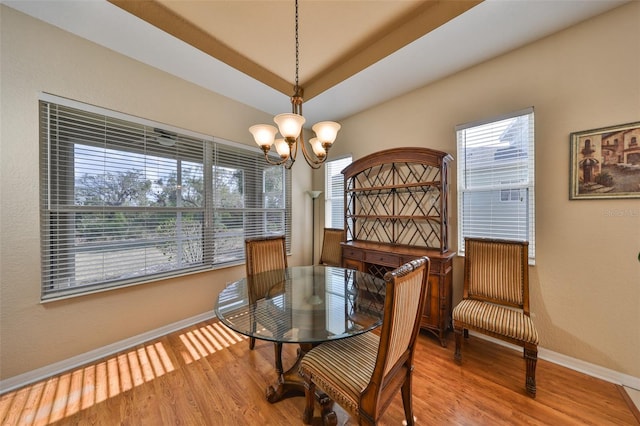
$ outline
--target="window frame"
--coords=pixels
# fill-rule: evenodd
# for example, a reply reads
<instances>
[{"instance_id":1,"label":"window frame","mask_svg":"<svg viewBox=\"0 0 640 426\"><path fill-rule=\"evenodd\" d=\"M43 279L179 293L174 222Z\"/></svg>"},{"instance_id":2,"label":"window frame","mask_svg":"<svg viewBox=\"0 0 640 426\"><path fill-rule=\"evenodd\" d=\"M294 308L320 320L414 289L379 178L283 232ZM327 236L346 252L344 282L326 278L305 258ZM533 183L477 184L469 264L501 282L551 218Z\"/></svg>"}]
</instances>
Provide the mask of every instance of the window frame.
<instances>
[{"instance_id":1,"label":"window frame","mask_svg":"<svg viewBox=\"0 0 640 426\"><path fill-rule=\"evenodd\" d=\"M40 142L41 301L45 302L156 281L162 279L218 269L244 263L244 239L268 234L266 219L279 216L278 232L285 233L288 253L291 247L291 172L281 167L269 165L260 149L45 93L39 95ZM146 186L137 204L107 204L102 197L95 195L91 205L79 194L84 190L88 194L111 194L101 184L129 167ZM236 167L233 177L241 187L236 197L242 202L234 209L225 209L215 204L220 199L214 189L219 184L214 174L216 168ZM240 219L237 228L241 233L232 244L235 249L232 257L222 258L219 253L230 254L226 248L217 248L222 243L230 243L229 237L216 235L215 217L228 210L233 210ZM170 204L158 204L149 188L157 189L162 177L159 172L149 171L146 164L163 163L163 173L174 173L174 198ZM279 207L267 206L264 177L272 168L283 174L274 198ZM90 244L80 244L78 229L81 217L95 220L98 238ZM112 265L95 266L101 272L93 272L80 253L112 253L116 258ZM120 215L133 233L126 241L120 230L110 227L108 220L100 217L99 211ZM127 244L136 246L143 252L144 266L137 270L126 250ZM181 195L186 184L199 199L195 205L183 206ZM182 178L183 166L188 163L198 188L189 185ZM104 119L104 141L100 147L96 139L100 134L92 118ZM172 145L164 145L158 135L172 135L176 154L172 153ZM173 259L160 248L161 240L173 248ZM50 108L73 113L72 120L59 116ZM86 184L90 172L97 183L88 190ZM96 276L80 276L80 270L88 270ZM183 261L186 253L195 253L189 262ZM126 132L114 134L121 126L128 126ZM147 133L152 131L155 136L153 145ZM146 257L147 250L154 252L150 259ZM116 256L124 256L127 261L118 261ZM139 139L140 132L144 130L144 139ZM154 181L148 177L154 174L158 179ZM125 188L135 192L136 186ZM65 217L57 223L53 219ZM103 237L113 231L112 237ZM194 218L195 222L184 222Z\"/></svg>"},{"instance_id":2,"label":"window frame","mask_svg":"<svg viewBox=\"0 0 640 426\"><path fill-rule=\"evenodd\" d=\"M458 244L458 255L464 256L464 237L480 237L513 240L527 240L529 244L529 265L535 265L535 116L533 106L489 119L456 126L457 154L458 161L457 172ZM485 210L476 203L476 212L473 216L473 225L465 216L465 200L471 204L473 195L484 198L490 206L490 210ZM507 132L517 128L507 127L496 136L496 131L510 119L509 126L518 124L517 119L522 119L524 131L520 136L510 136ZM468 138L474 142L467 141L467 134L470 130L477 132ZM512 223L505 224L505 218L514 219ZM524 203L516 213L515 210L518 203ZM499 156L500 149L507 153ZM480 230L480 226L488 226L485 230ZM479 214L486 212L485 219ZM506 150L497 147L503 147L508 143ZM471 158L475 153L476 159Z\"/></svg>"}]
</instances>

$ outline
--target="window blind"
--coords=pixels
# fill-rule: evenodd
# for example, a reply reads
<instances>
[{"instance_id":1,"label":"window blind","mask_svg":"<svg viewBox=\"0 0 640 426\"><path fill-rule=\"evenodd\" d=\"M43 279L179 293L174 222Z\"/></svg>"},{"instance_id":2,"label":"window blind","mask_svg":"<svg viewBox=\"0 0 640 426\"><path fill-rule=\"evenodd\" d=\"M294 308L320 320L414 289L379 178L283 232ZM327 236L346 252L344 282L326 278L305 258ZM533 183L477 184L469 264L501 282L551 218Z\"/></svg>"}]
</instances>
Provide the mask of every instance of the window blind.
<instances>
[{"instance_id":1,"label":"window blind","mask_svg":"<svg viewBox=\"0 0 640 426\"><path fill-rule=\"evenodd\" d=\"M46 300L138 283L244 261L244 238L275 233L286 234L290 242L290 221L288 217L290 175L280 168L267 165L260 152L226 141L50 95L43 95L40 102L42 299Z\"/></svg>"},{"instance_id":2,"label":"window blind","mask_svg":"<svg viewBox=\"0 0 640 426\"><path fill-rule=\"evenodd\" d=\"M534 116L533 107L488 122L474 123L457 126L458 177L458 252L464 255L464 237L481 237L502 239L525 240L529 242L529 260L532 265L535 260L535 229Z\"/></svg>"},{"instance_id":3,"label":"window blind","mask_svg":"<svg viewBox=\"0 0 640 426\"><path fill-rule=\"evenodd\" d=\"M290 179L290 171L281 166L275 166L267 164L262 153L248 154L244 147L217 144L215 148L215 164L213 168L213 221L215 248L215 263L227 263L244 258L244 239L254 237L286 234L287 251L290 252L290 217L286 206L290 206L290 188L287 188L287 183Z\"/></svg>"},{"instance_id":4,"label":"window blind","mask_svg":"<svg viewBox=\"0 0 640 426\"><path fill-rule=\"evenodd\" d=\"M327 162L325 176L325 227L344 229L344 176L340 173L344 168L351 164L352 160L351 156Z\"/></svg>"}]
</instances>

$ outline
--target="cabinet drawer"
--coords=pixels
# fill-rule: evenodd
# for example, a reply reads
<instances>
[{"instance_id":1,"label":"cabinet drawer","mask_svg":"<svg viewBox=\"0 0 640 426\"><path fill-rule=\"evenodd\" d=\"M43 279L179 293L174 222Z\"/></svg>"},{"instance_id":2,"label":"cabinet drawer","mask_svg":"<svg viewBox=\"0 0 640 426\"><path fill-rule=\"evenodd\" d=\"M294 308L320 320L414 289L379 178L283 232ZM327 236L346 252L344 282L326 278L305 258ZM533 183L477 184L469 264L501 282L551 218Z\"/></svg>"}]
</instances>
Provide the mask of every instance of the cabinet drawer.
<instances>
[{"instance_id":1,"label":"cabinet drawer","mask_svg":"<svg viewBox=\"0 0 640 426\"><path fill-rule=\"evenodd\" d=\"M344 258L343 261L343 267L350 269L354 269L359 271L366 272L364 266L364 264L359 260Z\"/></svg>"},{"instance_id":2,"label":"cabinet drawer","mask_svg":"<svg viewBox=\"0 0 640 426\"><path fill-rule=\"evenodd\" d=\"M365 262L370 263L388 266L396 267L401 265L401 256L389 253L373 252L365 252Z\"/></svg>"},{"instance_id":3,"label":"cabinet drawer","mask_svg":"<svg viewBox=\"0 0 640 426\"><path fill-rule=\"evenodd\" d=\"M360 250L355 249L351 248L343 248L343 257L345 258L357 260L363 260L363 252Z\"/></svg>"}]
</instances>

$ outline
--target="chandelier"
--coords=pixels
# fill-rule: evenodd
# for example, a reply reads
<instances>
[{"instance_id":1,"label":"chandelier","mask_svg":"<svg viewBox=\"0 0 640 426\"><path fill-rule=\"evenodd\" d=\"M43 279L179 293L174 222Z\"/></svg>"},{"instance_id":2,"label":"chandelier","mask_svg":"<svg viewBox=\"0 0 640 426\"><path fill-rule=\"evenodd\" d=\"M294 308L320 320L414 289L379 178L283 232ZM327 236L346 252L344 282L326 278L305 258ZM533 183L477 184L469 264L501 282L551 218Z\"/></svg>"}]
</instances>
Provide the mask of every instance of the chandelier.
<instances>
[{"instance_id":1,"label":"chandelier","mask_svg":"<svg viewBox=\"0 0 640 426\"><path fill-rule=\"evenodd\" d=\"M299 85L298 73L299 69L298 0L295 0L295 80L294 93L291 98L292 112L279 114L273 118L278 127L266 124L252 125L249 130L264 153L267 163L275 165L284 165L288 170L292 167L296 159L299 146L306 161L313 169L317 169L326 161L328 151L335 140L341 125L335 122L329 121L319 122L311 127L317 136L309 140L310 150L306 147L302 127L306 121L302 114L303 90ZM268 154L273 144L280 157L278 161L272 160ZM276 138L278 131L282 137Z\"/></svg>"}]
</instances>

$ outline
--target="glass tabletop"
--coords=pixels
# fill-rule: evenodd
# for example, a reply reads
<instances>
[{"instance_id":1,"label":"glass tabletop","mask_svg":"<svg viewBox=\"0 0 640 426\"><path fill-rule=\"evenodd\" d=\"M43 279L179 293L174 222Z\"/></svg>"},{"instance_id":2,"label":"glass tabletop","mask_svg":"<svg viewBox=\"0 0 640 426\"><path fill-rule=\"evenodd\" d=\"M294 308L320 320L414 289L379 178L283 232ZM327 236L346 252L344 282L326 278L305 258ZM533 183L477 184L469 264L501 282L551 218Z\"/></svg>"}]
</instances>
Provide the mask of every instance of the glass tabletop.
<instances>
[{"instance_id":1,"label":"glass tabletop","mask_svg":"<svg viewBox=\"0 0 640 426\"><path fill-rule=\"evenodd\" d=\"M350 269L322 266L300 266L258 274L229 284L218 296L215 311L221 322L236 332L255 338L285 343L316 343L348 337L369 331L379 326L382 322L385 292L385 282L381 279L365 273Z\"/></svg>"}]
</instances>

